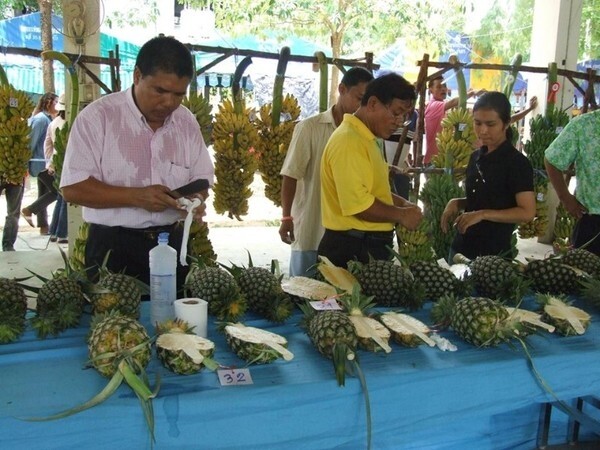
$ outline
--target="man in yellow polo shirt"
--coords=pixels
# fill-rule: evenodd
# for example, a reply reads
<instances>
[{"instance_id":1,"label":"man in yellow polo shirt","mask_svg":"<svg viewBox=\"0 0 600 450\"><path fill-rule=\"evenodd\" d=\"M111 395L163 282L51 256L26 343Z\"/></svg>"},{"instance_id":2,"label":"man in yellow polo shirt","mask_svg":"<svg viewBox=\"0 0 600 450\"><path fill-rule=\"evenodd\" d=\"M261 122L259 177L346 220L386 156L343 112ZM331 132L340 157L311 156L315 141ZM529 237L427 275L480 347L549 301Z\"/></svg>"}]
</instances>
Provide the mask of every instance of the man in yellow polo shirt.
<instances>
[{"instance_id":1,"label":"man in yellow polo shirt","mask_svg":"<svg viewBox=\"0 0 600 450\"><path fill-rule=\"evenodd\" d=\"M343 121L333 133L325 148L321 163L321 193L322 219L325 233L319 244L318 254L326 257L338 266L345 267L349 260L368 262L370 256L376 259L389 259L391 255L387 247L393 247L393 232L395 224L399 223L410 229L415 229L423 218L419 207L392 193L389 182L388 171L378 139L388 139L403 121L407 113L412 110L416 97L415 88L401 76L391 73L382 76L369 83L358 110L353 114L345 114Z\"/></svg>"}]
</instances>

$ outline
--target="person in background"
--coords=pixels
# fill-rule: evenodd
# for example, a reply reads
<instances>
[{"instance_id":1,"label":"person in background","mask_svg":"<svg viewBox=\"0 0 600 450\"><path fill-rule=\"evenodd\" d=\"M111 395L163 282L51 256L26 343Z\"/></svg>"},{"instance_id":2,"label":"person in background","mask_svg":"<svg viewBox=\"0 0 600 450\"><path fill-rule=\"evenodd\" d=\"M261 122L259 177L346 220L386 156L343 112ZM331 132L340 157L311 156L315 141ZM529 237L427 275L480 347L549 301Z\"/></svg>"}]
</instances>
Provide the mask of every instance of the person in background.
<instances>
[{"instance_id":1,"label":"person in background","mask_svg":"<svg viewBox=\"0 0 600 450\"><path fill-rule=\"evenodd\" d=\"M54 242L58 241L59 244L68 244L67 206L60 192L56 190L55 169L53 163L53 157L56 152L55 147L56 132L66 124L65 113L66 108L64 94L59 97L56 107L57 115L49 125L44 143L44 150L47 163L46 168L47 172L52 176L53 180L52 188L56 195L56 201L49 230L50 237L50 241Z\"/></svg>"},{"instance_id":2,"label":"person in background","mask_svg":"<svg viewBox=\"0 0 600 450\"><path fill-rule=\"evenodd\" d=\"M600 149L598 145L600 125L600 109L573 118L545 151L545 165L548 176L561 202L567 211L577 219L572 236L572 245L576 248L584 248L600 256ZM576 176L576 184L575 193L571 194L563 174L574 163Z\"/></svg>"},{"instance_id":3,"label":"person in background","mask_svg":"<svg viewBox=\"0 0 600 450\"><path fill-rule=\"evenodd\" d=\"M339 96L336 104L324 112L303 120L296 125L284 163L281 170L282 180L281 199L283 216L279 232L282 241L291 245L290 276L314 276L314 267L317 262L317 248L324 231L321 221L319 170L323 150L330 136L343 120L344 114L352 114L358 109L367 85L374 78L370 71L356 66L348 70L344 75L338 87Z\"/></svg>"},{"instance_id":4,"label":"person in background","mask_svg":"<svg viewBox=\"0 0 600 450\"><path fill-rule=\"evenodd\" d=\"M169 245L180 251L183 234L182 220L186 214L177 200L170 195L171 191L199 179L206 179L212 186L214 179L214 168L195 116L181 104L191 80L195 76L192 55L186 46L172 37L160 36L147 41L138 52L133 75L133 85L127 90L107 95L91 103L77 115L70 132L61 179L61 189L65 201L82 205L83 219L90 224L85 253L86 266L90 268L89 274L92 279L110 250L107 267L114 272L123 272L145 283L149 283L149 251L156 246L159 232L169 232ZM177 283L179 289L183 283L188 269L178 263ZM194 220L201 221L207 207L203 201L194 211ZM208 196L208 190L192 197L203 200Z\"/></svg>"},{"instance_id":5,"label":"person in background","mask_svg":"<svg viewBox=\"0 0 600 450\"><path fill-rule=\"evenodd\" d=\"M5 179L0 178L0 195L4 193L6 200L6 207L7 213L5 219L2 237L2 251L15 251L14 245L16 241L18 233L18 224L24 189L24 180L19 184L7 183Z\"/></svg>"},{"instance_id":6,"label":"person in background","mask_svg":"<svg viewBox=\"0 0 600 450\"><path fill-rule=\"evenodd\" d=\"M529 106L520 111L511 115L511 124L519 122L522 119L528 114L536 108L538 104L538 100L536 96L532 96L529 102Z\"/></svg>"},{"instance_id":7,"label":"person in background","mask_svg":"<svg viewBox=\"0 0 600 450\"><path fill-rule=\"evenodd\" d=\"M48 225L47 206L56 200L56 190L53 185L53 176L49 174L46 168L46 160L44 154L44 142L48 127L51 122L57 114L56 107L58 100L58 96L53 93L44 93L40 98L31 118L29 120L29 124L31 128L30 139L30 144L32 151L32 157L29 162L29 174L33 177L37 177L38 198L30 205L21 210L21 214L30 226L34 226L32 218L32 214L37 215L37 226L39 227L41 235L47 235L49 230Z\"/></svg>"},{"instance_id":8,"label":"person in background","mask_svg":"<svg viewBox=\"0 0 600 450\"><path fill-rule=\"evenodd\" d=\"M430 164L432 159L439 151L436 142L436 138L441 129L441 123L445 115L446 111L459 105L459 96L446 101L448 89L442 76L441 75L430 80L428 86L431 97L425 108L424 115L425 136L426 144L426 152L423 159L423 165L426 166ZM476 91L470 88L467 93L468 98L481 95L485 90Z\"/></svg>"},{"instance_id":9,"label":"person in background","mask_svg":"<svg viewBox=\"0 0 600 450\"><path fill-rule=\"evenodd\" d=\"M353 260L368 262L370 258L379 259L390 259L395 224L399 223L410 229L415 229L422 219L421 209L399 196L392 193L389 181L389 170L378 139L388 139L403 122L408 112L412 110L416 97L415 87L398 74L390 73L377 78L368 84L359 109L353 114L345 114L343 121L330 137L323 154L320 168L322 221L325 231L318 248L318 255L326 257L337 266L346 267L348 261Z\"/></svg>"},{"instance_id":10,"label":"person in background","mask_svg":"<svg viewBox=\"0 0 600 450\"><path fill-rule=\"evenodd\" d=\"M533 184L533 170L528 159L512 145L511 114L511 104L502 92L487 92L477 99L473 109L474 129L482 146L472 154L467 167L465 185L466 197L450 199L441 217L441 230L448 233L451 222L457 230L448 260L452 261L453 254L460 253L471 259L484 255L516 256L511 254L511 238L515 228L515 224L528 222L535 217L535 198Z\"/></svg>"}]
</instances>

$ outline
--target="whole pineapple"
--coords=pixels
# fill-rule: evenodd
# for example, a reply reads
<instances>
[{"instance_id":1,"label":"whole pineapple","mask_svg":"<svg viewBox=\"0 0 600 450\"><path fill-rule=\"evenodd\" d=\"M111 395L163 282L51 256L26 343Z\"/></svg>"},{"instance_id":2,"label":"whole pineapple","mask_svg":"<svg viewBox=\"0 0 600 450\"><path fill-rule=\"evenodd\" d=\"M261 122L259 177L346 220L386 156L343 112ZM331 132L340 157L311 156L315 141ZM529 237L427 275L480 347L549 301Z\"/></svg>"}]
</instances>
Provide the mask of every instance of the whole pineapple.
<instances>
[{"instance_id":1,"label":"whole pineapple","mask_svg":"<svg viewBox=\"0 0 600 450\"><path fill-rule=\"evenodd\" d=\"M216 364L210 360L213 356L215 347L214 343L207 339L201 337L194 334L193 329L188 323L180 319L174 319L158 324L157 328L159 336L156 341L156 347L157 355L163 366L177 374L187 375L197 373L205 366L215 370Z\"/></svg>"},{"instance_id":2,"label":"whole pineapple","mask_svg":"<svg viewBox=\"0 0 600 450\"><path fill-rule=\"evenodd\" d=\"M228 269L233 275L237 282L250 310L273 322L279 323L283 322L289 318L293 312L294 304L289 295L284 292L281 286L281 277L276 274L276 270L277 266L276 261L272 261L272 270L261 267L253 266L252 259L249 254L249 265L247 268L234 265Z\"/></svg>"},{"instance_id":3,"label":"whole pineapple","mask_svg":"<svg viewBox=\"0 0 600 450\"><path fill-rule=\"evenodd\" d=\"M358 344L358 340L354 326L348 315L341 311L330 311L316 312L308 303L300 306L305 315L303 325L307 333L313 344L322 355L330 359L332 359L338 385L343 386L345 382L346 364L355 360L355 350Z\"/></svg>"},{"instance_id":4,"label":"whole pineapple","mask_svg":"<svg viewBox=\"0 0 600 450\"><path fill-rule=\"evenodd\" d=\"M509 314L504 306L500 303L484 297L468 297L458 300L446 296L432 308L432 319L439 324L449 324L462 339L478 347L494 346L518 336L520 323L509 319Z\"/></svg>"},{"instance_id":5,"label":"whole pineapple","mask_svg":"<svg viewBox=\"0 0 600 450\"><path fill-rule=\"evenodd\" d=\"M425 289L420 283L416 282L412 274L409 270L398 265L391 261L381 260L373 260L366 264L355 262L349 264L351 272L355 273L364 294L370 296L374 296L377 304L382 306L393 307L403 307L413 310L421 309L425 295Z\"/></svg>"},{"instance_id":6,"label":"whole pineapple","mask_svg":"<svg viewBox=\"0 0 600 450\"><path fill-rule=\"evenodd\" d=\"M509 261L499 256L490 255L488 256L479 256L472 262L470 266L473 282L478 295L496 300L512 305L518 304L529 289L529 284L519 272L517 266Z\"/></svg>"},{"instance_id":7,"label":"whole pineapple","mask_svg":"<svg viewBox=\"0 0 600 450\"><path fill-rule=\"evenodd\" d=\"M441 266L435 261L415 261L409 267L411 273L413 274L415 281L422 285L425 291L425 297L431 300L436 301L444 295L453 294L459 295L466 292L467 287L464 281L459 279L448 269Z\"/></svg>"},{"instance_id":8,"label":"whole pineapple","mask_svg":"<svg viewBox=\"0 0 600 450\"><path fill-rule=\"evenodd\" d=\"M124 361L134 373L140 373L149 363L151 356L150 339L144 327L136 320L116 312L112 312L108 314L96 316L91 325L91 333L88 339L88 347L91 364L105 377L111 377L119 370L119 365Z\"/></svg>"},{"instance_id":9,"label":"whole pineapple","mask_svg":"<svg viewBox=\"0 0 600 450\"><path fill-rule=\"evenodd\" d=\"M583 271L592 277L600 279L600 257L593 253L585 249L579 248L568 250L568 252L559 260L564 264L574 267Z\"/></svg>"},{"instance_id":10,"label":"whole pineapple","mask_svg":"<svg viewBox=\"0 0 600 450\"><path fill-rule=\"evenodd\" d=\"M203 264L201 260L196 260L192 264L186 279L184 287L187 296L202 298L208 302L208 312L220 320L231 322L237 321L247 311L247 304L245 299L241 293L236 281L227 271L217 267L209 267Z\"/></svg>"},{"instance_id":11,"label":"whole pineapple","mask_svg":"<svg viewBox=\"0 0 600 450\"><path fill-rule=\"evenodd\" d=\"M143 283L128 275L121 273L112 273L105 269L100 269L100 280L96 287L102 292L93 296L92 299L93 310L94 314L101 314L106 313L112 310L117 310L122 314L134 318L139 318L139 312L142 292L149 290L147 286L142 289Z\"/></svg>"},{"instance_id":12,"label":"whole pineapple","mask_svg":"<svg viewBox=\"0 0 600 450\"><path fill-rule=\"evenodd\" d=\"M27 302L27 298L23 289L15 280L4 278L0 278L0 344L12 342L18 339L20 335L24 332L26 324Z\"/></svg>"},{"instance_id":13,"label":"whole pineapple","mask_svg":"<svg viewBox=\"0 0 600 450\"><path fill-rule=\"evenodd\" d=\"M547 259L530 261L525 268L525 275L531 282L531 286L534 291L541 293L547 293L555 295L566 294L574 294L578 292L578 286L579 276L576 270L569 266L562 263L560 259L548 258Z\"/></svg>"}]
</instances>

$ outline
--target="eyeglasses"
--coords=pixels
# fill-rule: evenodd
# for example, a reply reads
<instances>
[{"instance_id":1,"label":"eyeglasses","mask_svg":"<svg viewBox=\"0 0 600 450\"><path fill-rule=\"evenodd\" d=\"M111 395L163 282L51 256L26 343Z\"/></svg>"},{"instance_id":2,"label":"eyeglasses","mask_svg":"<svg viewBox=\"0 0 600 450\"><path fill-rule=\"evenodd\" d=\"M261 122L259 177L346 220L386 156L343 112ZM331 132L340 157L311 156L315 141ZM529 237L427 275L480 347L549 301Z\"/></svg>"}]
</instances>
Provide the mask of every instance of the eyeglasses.
<instances>
[{"instance_id":1,"label":"eyeglasses","mask_svg":"<svg viewBox=\"0 0 600 450\"><path fill-rule=\"evenodd\" d=\"M388 104L384 104L382 101L381 103L392 117L395 121L397 123L401 121L404 125L407 114L412 110L412 104L410 105L404 106L403 104L402 112L398 113L393 112Z\"/></svg>"}]
</instances>

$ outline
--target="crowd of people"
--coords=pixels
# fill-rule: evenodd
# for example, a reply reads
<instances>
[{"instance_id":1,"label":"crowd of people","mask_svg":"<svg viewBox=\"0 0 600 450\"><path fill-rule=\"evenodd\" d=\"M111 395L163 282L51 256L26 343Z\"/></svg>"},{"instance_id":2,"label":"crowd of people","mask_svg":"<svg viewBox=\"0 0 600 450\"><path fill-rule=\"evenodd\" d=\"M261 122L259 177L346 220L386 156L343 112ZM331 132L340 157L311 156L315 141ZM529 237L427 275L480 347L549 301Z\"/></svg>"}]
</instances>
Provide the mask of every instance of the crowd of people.
<instances>
[{"instance_id":1,"label":"crowd of people","mask_svg":"<svg viewBox=\"0 0 600 450\"><path fill-rule=\"evenodd\" d=\"M198 222L205 214L205 200L214 181L214 168L195 117L181 103L194 76L192 56L187 47L172 37L158 36L143 45L137 57L132 86L125 91L110 94L90 104L77 117L71 130L58 192L55 187L50 155L56 130L64 121L64 101L53 94L43 96L33 117L30 175L37 177L39 198L20 212L32 227L34 214L41 234L51 233L51 239L67 239L61 226L65 201L83 206L83 219L91 224L85 258L89 267L99 267L109 252L108 269L123 272L148 282L148 253L160 232L168 232L170 245L180 249L182 234L181 220L186 213L170 191L200 178L208 181L209 189L190 196L200 200L193 214ZM400 127L416 123L416 88L400 75L390 73L374 78L366 69L356 68L346 71L338 88L338 100L329 110L297 123L282 170L282 214L279 238L291 246L290 275L312 276L319 256L326 257L339 267L351 260L389 259L396 223L414 230L424 217L420 207L399 194L390 181L390 169L382 142L389 139ZM500 92L468 91L476 100L473 107L474 127L478 140L466 171L466 197L450 200L440 221L443 232L455 227L458 232L450 250L472 258L481 255L506 253L516 225L533 219L535 212L532 164L512 145L510 124L537 108L537 99L531 98L529 107L514 115L508 98ZM600 113L590 113L572 121L545 153L548 175L564 205L578 220L573 243L599 253L600 197L594 183L600 170L600 159L594 140ZM429 82L430 99L424 112L426 141L425 164L436 154L435 136L446 111L458 105L458 99L447 99L447 90L442 78L436 77ZM574 163L577 171L577 193L571 195L561 173ZM58 203L50 226L47 221L46 206L56 199ZM179 266L178 283L182 283L186 268ZM3 239L3 250L10 249Z\"/></svg>"}]
</instances>

